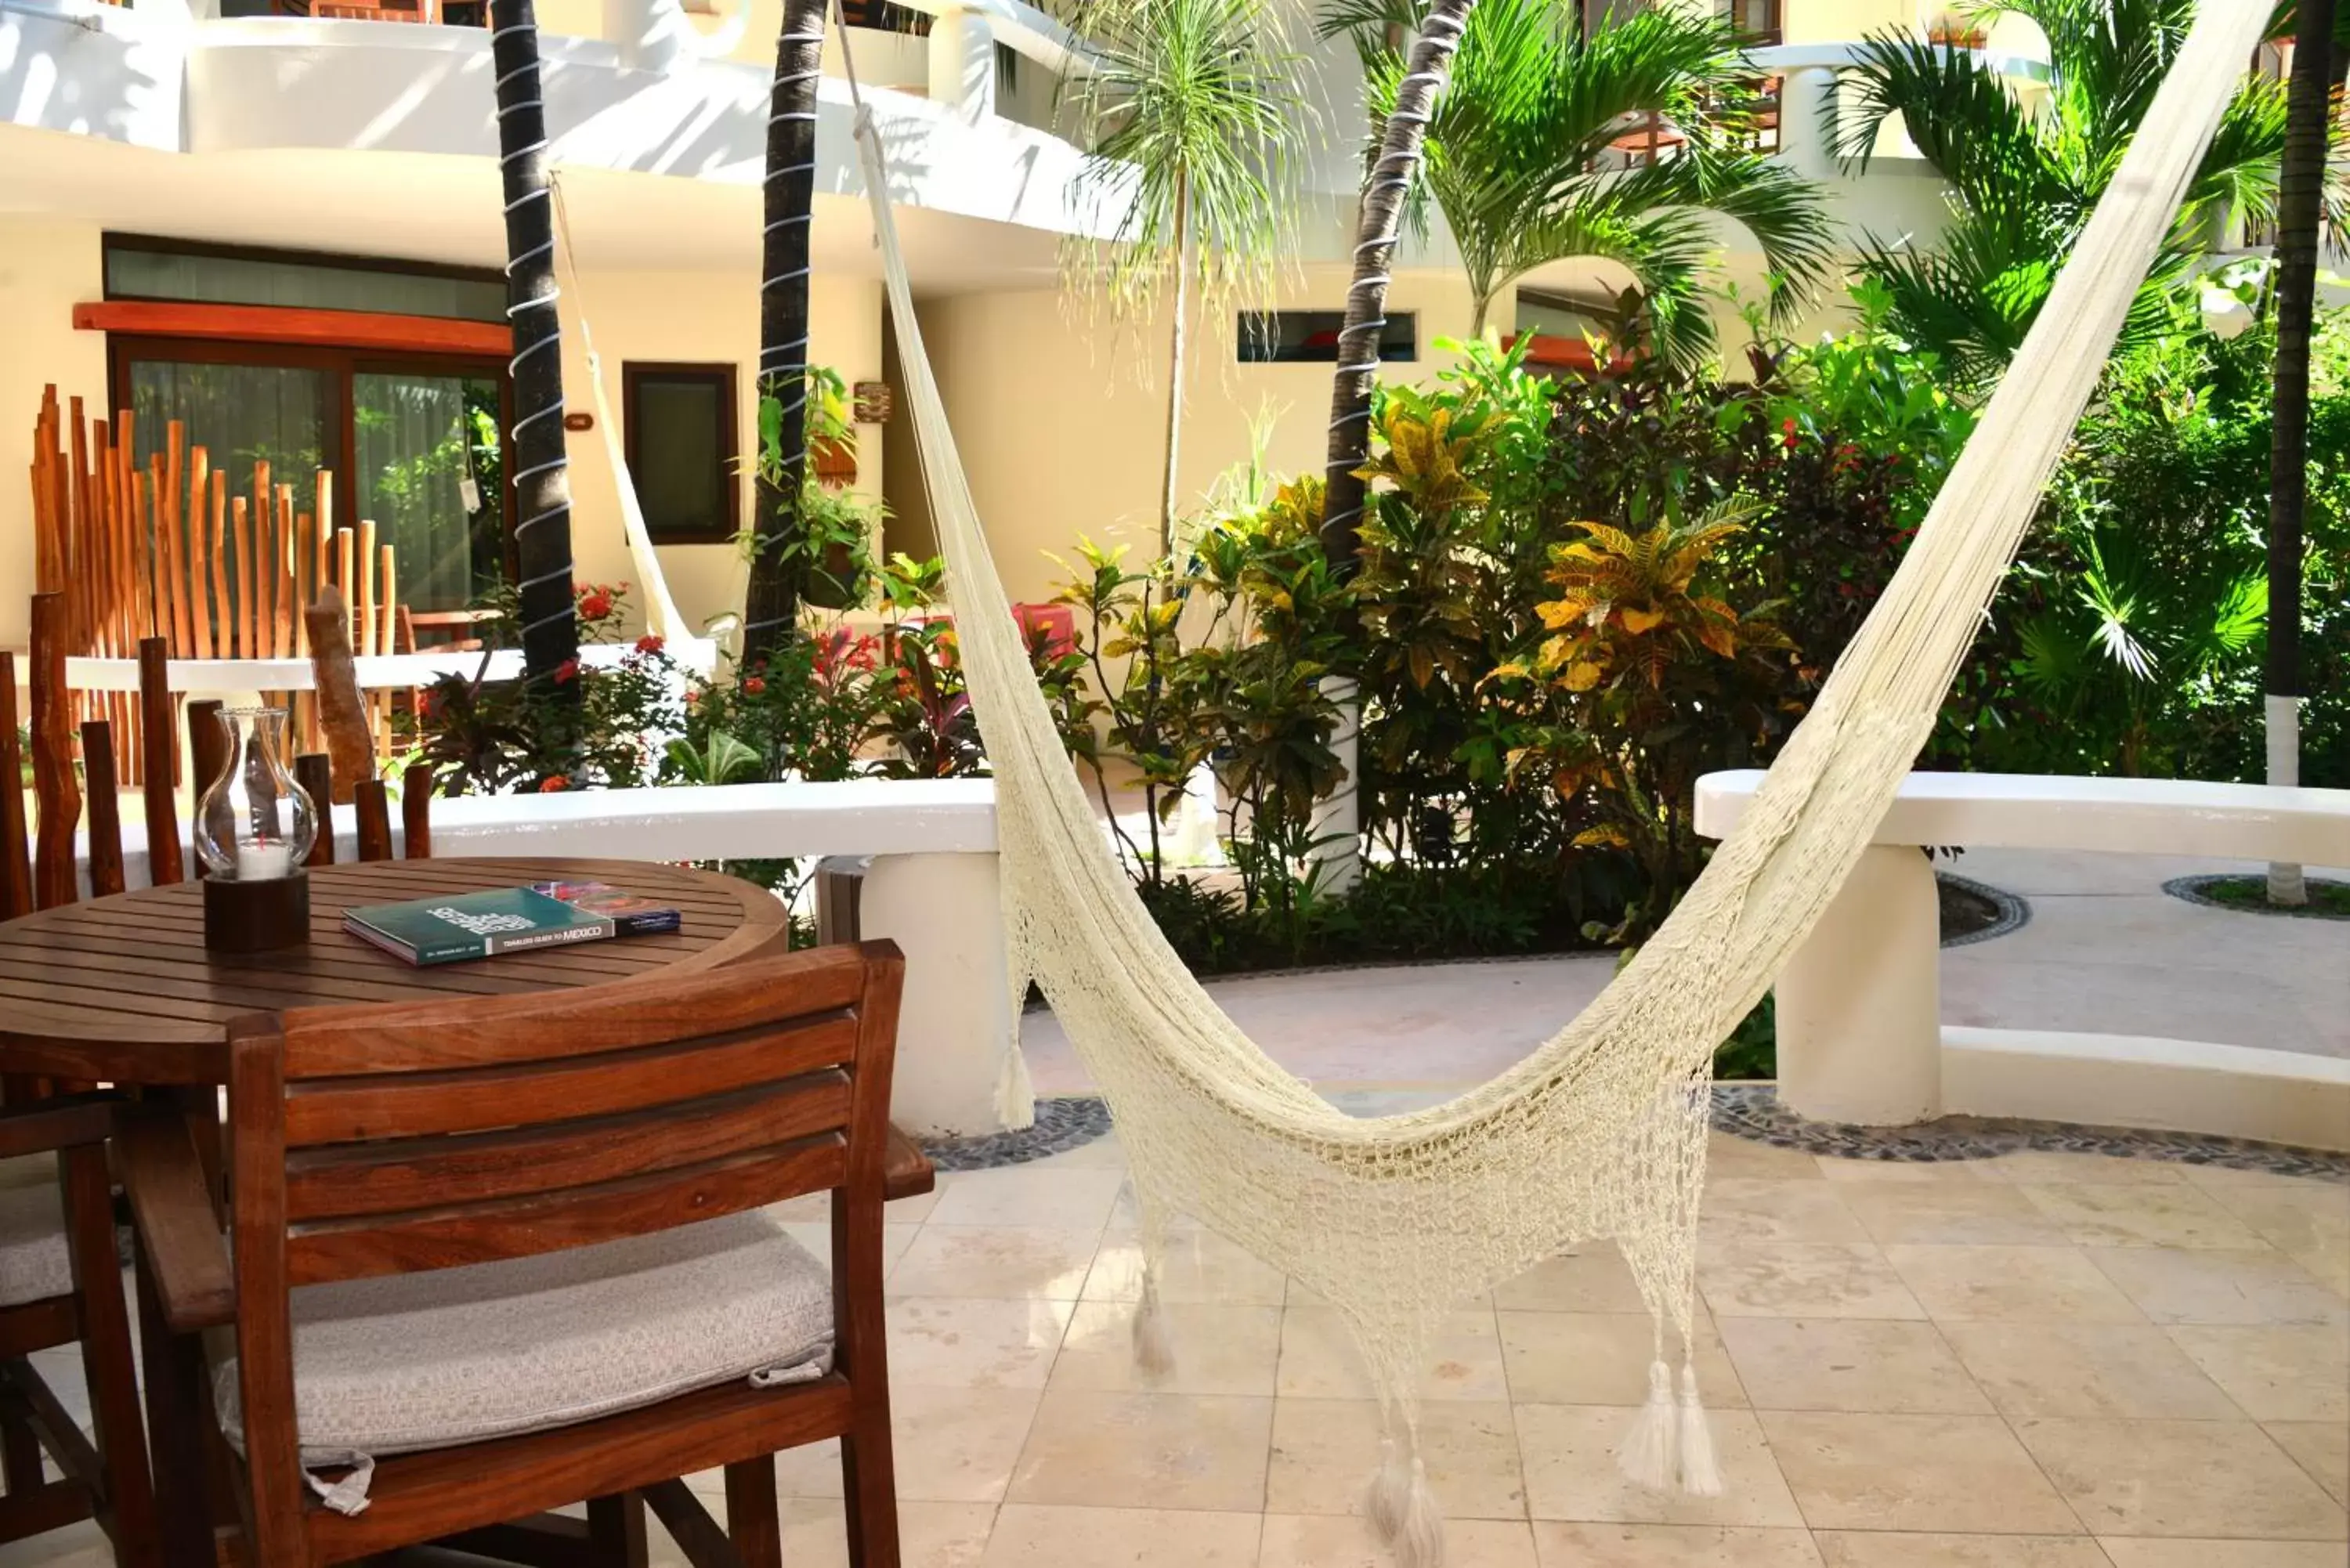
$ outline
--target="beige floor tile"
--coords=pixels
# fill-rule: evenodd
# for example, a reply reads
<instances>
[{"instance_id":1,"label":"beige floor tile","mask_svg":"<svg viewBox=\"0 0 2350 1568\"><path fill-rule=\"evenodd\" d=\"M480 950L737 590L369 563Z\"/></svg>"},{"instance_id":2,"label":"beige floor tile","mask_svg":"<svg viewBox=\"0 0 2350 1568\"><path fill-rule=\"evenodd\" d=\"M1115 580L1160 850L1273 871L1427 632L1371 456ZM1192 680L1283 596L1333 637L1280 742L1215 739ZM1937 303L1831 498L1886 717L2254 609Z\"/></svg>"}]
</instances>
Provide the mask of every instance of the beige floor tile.
<instances>
[{"instance_id":1,"label":"beige floor tile","mask_svg":"<svg viewBox=\"0 0 2350 1568\"><path fill-rule=\"evenodd\" d=\"M2295 1462L2251 1423L2046 1418L2016 1420L2016 1434L2090 1530L2096 1534L2341 1540L2345 1534L2345 1511Z\"/></svg>"},{"instance_id":2,"label":"beige floor tile","mask_svg":"<svg viewBox=\"0 0 2350 1568\"><path fill-rule=\"evenodd\" d=\"M2288 1184L2231 1184L2209 1189L2217 1202L2273 1245L2293 1253L2350 1243L2350 1190L2339 1183L2299 1182Z\"/></svg>"},{"instance_id":3,"label":"beige floor tile","mask_svg":"<svg viewBox=\"0 0 2350 1568\"><path fill-rule=\"evenodd\" d=\"M1128 1162L1126 1148L1114 1131L1074 1148L1053 1156L1039 1164L1048 1168L1125 1168Z\"/></svg>"},{"instance_id":4,"label":"beige floor tile","mask_svg":"<svg viewBox=\"0 0 2350 1568\"><path fill-rule=\"evenodd\" d=\"M2259 1240L2249 1227L2208 1193L2189 1184L2100 1183L2037 1184L2021 1182L2017 1187L2074 1242L2086 1245L2246 1249Z\"/></svg>"},{"instance_id":5,"label":"beige floor tile","mask_svg":"<svg viewBox=\"0 0 2350 1568\"><path fill-rule=\"evenodd\" d=\"M887 1290L894 1297L933 1295L1075 1300L1080 1295L1100 1240L1091 1231L1027 1227L925 1227L887 1277Z\"/></svg>"},{"instance_id":6,"label":"beige floor tile","mask_svg":"<svg viewBox=\"0 0 2350 1568\"><path fill-rule=\"evenodd\" d=\"M900 1498L898 1506L902 1568L973 1568L981 1562L998 1511L993 1504L927 1502ZM783 1556L787 1568L848 1568L842 1502L831 1500L795 1499L782 1504Z\"/></svg>"},{"instance_id":7,"label":"beige floor tile","mask_svg":"<svg viewBox=\"0 0 2350 1568\"><path fill-rule=\"evenodd\" d=\"M1984 1179L1983 1168L1991 1162L1977 1160L1919 1161L1916 1160L1846 1158L1822 1155L1815 1157L1822 1177L1835 1182L1887 1182L1912 1184L1979 1181Z\"/></svg>"},{"instance_id":8,"label":"beige floor tile","mask_svg":"<svg viewBox=\"0 0 2350 1568\"><path fill-rule=\"evenodd\" d=\"M2026 1183L2074 1183L2156 1185L2173 1185L2188 1182L2190 1168L2179 1162L2082 1152L2026 1150L1977 1162L1981 1173L1989 1179Z\"/></svg>"},{"instance_id":9,"label":"beige floor tile","mask_svg":"<svg viewBox=\"0 0 2350 1568\"><path fill-rule=\"evenodd\" d=\"M1763 1412L1760 1417L1773 1454L1808 1522L1815 1529L1975 1533L2064 1534L2078 1532L2078 1522L2003 1421L1994 1417L1922 1416L1812 1412Z\"/></svg>"},{"instance_id":10,"label":"beige floor tile","mask_svg":"<svg viewBox=\"0 0 2350 1568\"><path fill-rule=\"evenodd\" d=\"M1089 1301L1078 1303L1050 1377L1053 1386L1107 1391L1137 1391L1265 1397L1274 1395L1281 1344L1282 1309L1273 1306L1236 1306L1175 1303L1161 1307L1175 1365L1163 1374L1146 1373L1136 1365L1132 1339L1135 1303Z\"/></svg>"},{"instance_id":11,"label":"beige floor tile","mask_svg":"<svg viewBox=\"0 0 2350 1568\"><path fill-rule=\"evenodd\" d=\"M1815 1538L1826 1568L2112 1568L2097 1543L2087 1537L1853 1532L1820 1532Z\"/></svg>"},{"instance_id":12,"label":"beige floor tile","mask_svg":"<svg viewBox=\"0 0 2350 1568\"><path fill-rule=\"evenodd\" d=\"M1925 1315L1922 1307L1875 1244L1866 1242L1759 1242L1701 1248L1698 1270L1699 1284L1708 1304L1716 1315L1823 1316L1917 1318Z\"/></svg>"},{"instance_id":13,"label":"beige floor tile","mask_svg":"<svg viewBox=\"0 0 2350 1568\"><path fill-rule=\"evenodd\" d=\"M1075 1305L1068 1301L911 1296L888 1303L889 1368L892 1383L975 1388L1042 1388L1051 1370Z\"/></svg>"},{"instance_id":14,"label":"beige floor tile","mask_svg":"<svg viewBox=\"0 0 2350 1568\"><path fill-rule=\"evenodd\" d=\"M1883 1244L1959 1244L2047 1245L2063 1243L2067 1238L2019 1189L2002 1182L1978 1180L1966 1183L1911 1184L1883 1183L1846 1188L1846 1202L1869 1239Z\"/></svg>"},{"instance_id":15,"label":"beige floor tile","mask_svg":"<svg viewBox=\"0 0 2350 1568\"><path fill-rule=\"evenodd\" d=\"M1258 1513L1039 1505L1011 1503L1003 1508L983 1561L992 1568L1255 1568L1261 1523Z\"/></svg>"},{"instance_id":16,"label":"beige floor tile","mask_svg":"<svg viewBox=\"0 0 2350 1568\"><path fill-rule=\"evenodd\" d=\"M1910 1245L1886 1248L1888 1263L1931 1316L1939 1322L1997 1319L2048 1322L2067 1321L2126 1323L2145 1321L2134 1304L2078 1248L1949 1245Z\"/></svg>"},{"instance_id":17,"label":"beige floor tile","mask_svg":"<svg viewBox=\"0 0 2350 1568\"><path fill-rule=\"evenodd\" d=\"M1948 1322L1941 1329L1967 1369L2003 1416L2101 1417L2232 1419L2241 1414L2226 1395L2157 1327L2142 1324L1993 1322Z\"/></svg>"},{"instance_id":18,"label":"beige floor tile","mask_svg":"<svg viewBox=\"0 0 2350 1568\"><path fill-rule=\"evenodd\" d=\"M966 1389L894 1384L891 1389L892 1440L899 1500L991 1504L1002 1499L1038 1405L1039 1391L1029 1389ZM787 1497L839 1498L842 1494L837 1443L829 1441L790 1449L777 1457L778 1491ZM719 1480L715 1471L689 1480L707 1496Z\"/></svg>"},{"instance_id":19,"label":"beige floor tile","mask_svg":"<svg viewBox=\"0 0 2350 1568\"><path fill-rule=\"evenodd\" d=\"M1254 1512L1263 1510L1272 1399L1104 1391L1063 1386L1046 1390L1007 1495L1014 1501L1118 1508L1151 1507Z\"/></svg>"},{"instance_id":20,"label":"beige floor tile","mask_svg":"<svg viewBox=\"0 0 2350 1568\"><path fill-rule=\"evenodd\" d=\"M22 1541L0 1542L0 1568L114 1568L115 1557L102 1530L92 1521L85 1520Z\"/></svg>"},{"instance_id":21,"label":"beige floor tile","mask_svg":"<svg viewBox=\"0 0 2350 1568\"><path fill-rule=\"evenodd\" d=\"M1276 1392L1284 1398L1357 1399L1375 1396L1366 1367L1336 1308L1294 1305L1285 1308ZM1419 1392L1428 1400L1506 1401L1511 1396L1493 1313L1488 1309L1449 1313L1430 1353Z\"/></svg>"},{"instance_id":22,"label":"beige floor tile","mask_svg":"<svg viewBox=\"0 0 2350 1568\"><path fill-rule=\"evenodd\" d=\"M1991 1414L1991 1407L1931 1323L1857 1319L1722 1318L1718 1324L1750 1401L1759 1408L1925 1414Z\"/></svg>"},{"instance_id":23,"label":"beige floor tile","mask_svg":"<svg viewBox=\"0 0 2350 1568\"><path fill-rule=\"evenodd\" d=\"M1392 1553L1377 1541L1361 1517L1335 1515L1275 1515L1264 1518L1259 1568L1392 1568ZM1448 1519L1444 1527L1446 1568L1538 1568L1534 1542L1527 1524L1517 1521Z\"/></svg>"},{"instance_id":24,"label":"beige floor tile","mask_svg":"<svg viewBox=\"0 0 2350 1568\"><path fill-rule=\"evenodd\" d=\"M1130 1174L1119 1191L1110 1215L1108 1230L1115 1236L1129 1240L1141 1231L1142 1208L1139 1193ZM1170 1231L1201 1229L1201 1223L1197 1217L1180 1210L1169 1208L1159 1217L1162 1227Z\"/></svg>"},{"instance_id":25,"label":"beige floor tile","mask_svg":"<svg viewBox=\"0 0 2350 1568\"><path fill-rule=\"evenodd\" d=\"M1494 1305L1504 1310L1608 1313L1645 1312L1646 1305L1627 1264L1612 1242L1592 1242L1577 1248L1574 1252L1546 1261L1498 1288L1493 1293Z\"/></svg>"},{"instance_id":26,"label":"beige floor tile","mask_svg":"<svg viewBox=\"0 0 2350 1568\"><path fill-rule=\"evenodd\" d=\"M1160 1262L1159 1293L1162 1302L1226 1304L1278 1305L1284 1301L1286 1282L1281 1270L1270 1266L1233 1242L1210 1231L1170 1231L1164 1240ZM1087 1301L1138 1301L1141 1296L1144 1251L1139 1237L1112 1235L1102 1244L1082 1293Z\"/></svg>"},{"instance_id":27,"label":"beige floor tile","mask_svg":"<svg viewBox=\"0 0 2350 1568\"><path fill-rule=\"evenodd\" d=\"M828 1269L830 1262L831 1228L828 1220L792 1220L785 1223L784 1230ZM920 1225L888 1223L883 1228L882 1266L885 1279L920 1234Z\"/></svg>"},{"instance_id":28,"label":"beige floor tile","mask_svg":"<svg viewBox=\"0 0 2350 1568\"><path fill-rule=\"evenodd\" d=\"M2276 1250L2191 1250L2149 1247L2087 1249L2091 1261L2126 1293L2152 1321L2160 1324L2256 1324L2350 1323L2350 1304L2314 1278L2294 1261Z\"/></svg>"},{"instance_id":29,"label":"beige floor tile","mask_svg":"<svg viewBox=\"0 0 2350 1568\"><path fill-rule=\"evenodd\" d=\"M1381 1426L1375 1401L1281 1399L1275 1402L1272 1461L1267 1482L1267 1511L1278 1514L1354 1515L1359 1511L1367 1485L1379 1461ZM1523 1519L1526 1511L1512 1407L1500 1403L1438 1402L1421 1407L1419 1449L1431 1490L1448 1519Z\"/></svg>"},{"instance_id":30,"label":"beige floor tile","mask_svg":"<svg viewBox=\"0 0 2350 1568\"><path fill-rule=\"evenodd\" d=\"M1819 1568L1821 1558L1804 1530L1691 1525L1596 1523L1543 1521L1533 1525L1541 1568Z\"/></svg>"},{"instance_id":31,"label":"beige floor tile","mask_svg":"<svg viewBox=\"0 0 2350 1568\"><path fill-rule=\"evenodd\" d=\"M1511 1398L1522 1403L1637 1406L1647 1398L1648 1368L1655 1353L1654 1321L1648 1314L1504 1313L1497 1314ZM1747 1403L1739 1376L1712 1323L1701 1316L1695 1332L1695 1366L1702 1397L1711 1407L1741 1408ZM1669 1329L1666 1353L1678 1378L1680 1351Z\"/></svg>"},{"instance_id":32,"label":"beige floor tile","mask_svg":"<svg viewBox=\"0 0 2350 1568\"><path fill-rule=\"evenodd\" d=\"M1707 1498L1643 1488L1623 1476L1615 1454L1637 1416L1633 1409L1617 1407L1521 1404L1515 1408L1530 1509L1536 1520L1659 1524L1798 1526L1804 1523L1752 1411L1710 1411L1711 1429L1726 1489L1721 1496Z\"/></svg>"},{"instance_id":33,"label":"beige floor tile","mask_svg":"<svg viewBox=\"0 0 2350 1568\"><path fill-rule=\"evenodd\" d=\"M2169 1336L2256 1421L2350 1421L2350 1326L2223 1326L2181 1325L2168 1329Z\"/></svg>"},{"instance_id":34,"label":"beige floor tile","mask_svg":"<svg viewBox=\"0 0 2350 1568\"><path fill-rule=\"evenodd\" d=\"M1701 1225L1705 1234L1725 1241L1851 1241L1867 1239L1844 1201L1839 1185L1825 1181L1714 1175L1707 1182L1702 1202Z\"/></svg>"},{"instance_id":35,"label":"beige floor tile","mask_svg":"<svg viewBox=\"0 0 2350 1568\"><path fill-rule=\"evenodd\" d=\"M1126 1176L1118 1169L1034 1166L942 1175L935 1204L925 1223L933 1226L1016 1226L1101 1231L1107 1225Z\"/></svg>"},{"instance_id":36,"label":"beige floor tile","mask_svg":"<svg viewBox=\"0 0 2350 1568\"><path fill-rule=\"evenodd\" d=\"M2342 1568L2344 1557L2340 1545L2332 1542L2139 1539L2107 1537L2099 1542L2115 1568Z\"/></svg>"},{"instance_id":37,"label":"beige floor tile","mask_svg":"<svg viewBox=\"0 0 2350 1568\"><path fill-rule=\"evenodd\" d=\"M2339 1503L2350 1504L2350 1424L2342 1421L2265 1422L2262 1428Z\"/></svg>"},{"instance_id":38,"label":"beige floor tile","mask_svg":"<svg viewBox=\"0 0 2350 1568\"><path fill-rule=\"evenodd\" d=\"M1814 1157L1799 1150L1783 1148L1747 1139L1716 1130L1710 1135L1708 1162L1709 1177L1746 1177L1788 1179L1820 1179L1820 1170Z\"/></svg>"}]
</instances>

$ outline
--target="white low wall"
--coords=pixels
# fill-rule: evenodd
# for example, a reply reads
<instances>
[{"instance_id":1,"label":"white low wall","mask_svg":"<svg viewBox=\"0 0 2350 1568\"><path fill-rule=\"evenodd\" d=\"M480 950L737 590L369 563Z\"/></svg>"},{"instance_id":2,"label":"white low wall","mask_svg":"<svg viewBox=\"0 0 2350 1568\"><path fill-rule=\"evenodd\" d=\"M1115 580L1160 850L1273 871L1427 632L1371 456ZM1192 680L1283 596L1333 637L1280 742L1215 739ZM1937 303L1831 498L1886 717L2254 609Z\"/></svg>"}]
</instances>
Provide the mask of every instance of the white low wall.
<instances>
[{"instance_id":1,"label":"white low wall","mask_svg":"<svg viewBox=\"0 0 2350 1568\"><path fill-rule=\"evenodd\" d=\"M1011 995L998 890L993 781L985 779L769 784L452 798L432 804L432 853L435 857L577 857L668 862L781 857L871 857L860 913L862 935L897 940L907 964L892 1102L892 1119L916 1136L976 1135L1025 1127L1034 1120L1034 1096L1016 1042L1018 998ZM144 825L127 813L123 826L127 878L133 888L147 882ZM356 857L356 836L350 807L335 811L338 861Z\"/></svg>"},{"instance_id":2,"label":"white low wall","mask_svg":"<svg viewBox=\"0 0 2350 1568\"><path fill-rule=\"evenodd\" d=\"M1902 1125L1950 1114L2013 1116L2198 1132L2338 1149L2350 1148L2350 1062L2303 1054L2187 1040L2054 1031L1943 1027L1939 1017L1939 931L1932 868L1918 846L2066 849L2350 866L2350 792L2195 782L1962 774L1915 774L1905 783L1856 868L1777 983L1778 1073L1782 1100L1807 1117L1862 1125ZM1711 774L1699 781L1695 816L1698 832L1719 839L1734 827L1764 775L1752 770ZM2350 940L2345 940L2344 975L2350 978Z\"/></svg>"}]
</instances>

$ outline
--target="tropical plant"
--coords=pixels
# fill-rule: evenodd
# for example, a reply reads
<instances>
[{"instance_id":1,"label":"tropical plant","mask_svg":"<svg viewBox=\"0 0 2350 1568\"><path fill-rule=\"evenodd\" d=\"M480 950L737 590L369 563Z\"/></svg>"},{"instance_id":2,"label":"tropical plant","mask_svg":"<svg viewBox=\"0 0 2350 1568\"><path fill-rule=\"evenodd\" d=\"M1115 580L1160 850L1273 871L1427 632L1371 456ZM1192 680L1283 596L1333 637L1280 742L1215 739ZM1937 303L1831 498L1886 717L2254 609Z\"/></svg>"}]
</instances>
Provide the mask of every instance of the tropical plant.
<instances>
[{"instance_id":1,"label":"tropical plant","mask_svg":"<svg viewBox=\"0 0 2350 1568\"><path fill-rule=\"evenodd\" d=\"M1712 352L1717 334L1701 297L1716 266L1716 219L1730 218L1754 235L1770 275L1769 306L1773 320L1787 322L1831 271L1837 232L1819 187L1783 161L1752 151L1755 73L1726 22L1668 7L1628 16L1586 35L1569 12L1545 0L1484 0L1467 26L1450 87L1430 122L1424 183L1461 254L1472 299L1472 334L1481 334L1501 293L1530 269L1572 256L1618 263L1635 280L1630 296L1601 311L1617 318L1614 337L1644 345L1677 365L1690 367ZM1324 14L1323 29L1351 31L1366 58L1374 108L1391 102L1404 64L1376 26L1396 0L1340 0ZM1671 127L1679 143L1665 155L1631 164L1615 147L1628 127L1651 115Z\"/></svg>"},{"instance_id":2,"label":"tropical plant","mask_svg":"<svg viewBox=\"0 0 2350 1568\"><path fill-rule=\"evenodd\" d=\"M1171 550L1178 504L1178 476L1189 320L1194 285L1209 304L1243 282L1263 283L1290 239L1289 166L1311 121L1308 105L1299 93L1300 62L1288 47L1280 10L1268 0L1097 0L1084 12L1092 67L1066 78L1064 90L1088 152L1076 182L1077 195L1110 221L1098 239L1074 239L1063 250L1063 269L1069 288L1126 317L1149 319L1164 303L1170 314L1165 451L1160 503L1161 550Z\"/></svg>"},{"instance_id":3,"label":"tropical plant","mask_svg":"<svg viewBox=\"0 0 2350 1568\"><path fill-rule=\"evenodd\" d=\"M577 659L579 632L573 612L571 538L548 141L542 99L539 46L533 0L491 0L491 38L507 255L508 312L515 340L511 369L514 419L509 464L519 510L513 534L519 574L518 631L528 678L553 690L556 672Z\"/></svg>"},{"instance_id":4,"label":"tropical plant","mask_svg":"<svg viewBox=\"0 0 2350 1568\"><path fill-rule=\"evenodd\" d=\"M2028 105L1979 51L1946 48L1906 34L1877 33L1862 44L1842 98L1837 149L1848 166L1866 168L1887 120L1898 114L1910 141L1947 182L1951 221L1932 248L1874 237L1863 246L1863 267L1888 290L1895 325L1971 387L1994 379L2020 344L2178 55L2196 8L2195 0L2005 0L1974 13L1985 20L2012 15L2035 23L2049 42L2050 65L2044 101ZM2126 347L2164 330L2166 296L2187 277L2231 215L2257 223L2273 218L2285 129L2285 94L2276 83L2248 73L2226 111L2124 330Z\"/></svg>"},{"instance_id":5,"label":"tropical plant","mask_svg":"<svg viewBox=\"0 0 2350 1568\"><path fill-rule=\"evenodd\" d=\"M809 333L810 241L816 163L816 98L826 22L826 0L785 0L771 94L764 154L758 389L762 401L763 457L754 477L750 566L740 649L746 662L759 662L791 635L796 619L799 576L808 554L789 549L800 540L807 443L805 370ZM775 404L772 448L766 445L769 400Z\"/></svg>"},{"instance_id":6,"label":"tropical plant","mask_svg":"<svg viewBox=\"0 0 2350 1568\"><path fill-rule=\"evenodd\" d=\"M802 605L834 610L858 607L873 590L876 576L870 545L885 505L823 481L803 462L792 463L792 408L771 389L761 395L758 406L759 450L754 465L757 482L770 491L795 484L797 497L789 531L764 535L755 520L736 536L755 577L764 559L790 587L792 614ZM798 415L803 460L807 448L834 446L852 438L847 389L839 373L825 366L804 367ZM742 662L754 665L773 655L775 638L759 639L763 651L755 651L746 628Z\"/></svg>"}]
</instances>

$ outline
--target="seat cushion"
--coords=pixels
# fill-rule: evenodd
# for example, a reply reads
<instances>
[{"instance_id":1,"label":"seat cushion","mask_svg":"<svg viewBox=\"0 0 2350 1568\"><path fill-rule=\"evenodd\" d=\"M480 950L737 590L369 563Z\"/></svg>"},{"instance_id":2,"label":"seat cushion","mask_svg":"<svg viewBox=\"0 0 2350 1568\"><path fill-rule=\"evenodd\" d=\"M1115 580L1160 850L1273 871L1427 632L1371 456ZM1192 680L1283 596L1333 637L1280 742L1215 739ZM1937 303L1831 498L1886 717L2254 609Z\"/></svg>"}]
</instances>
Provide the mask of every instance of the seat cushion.
<instances>
[{"instance_id":1,"label":"seat cushion","mask_svg":"<svg viewBox=\"0 0 2350 1568\"><path fill-rule=\"evenodd\" d=\"M494 1438L595 1418L754 1374L816 1376L830 1366L833 1324L828 1272L766 1214L754 1210L646 1236L517 1260L302 1288L292 1294L296 1419L305 1462L323 1464ZM241 1450L244 1436L234 1355L215 1364L215 1395L224 1429Z\"/></svg>"},{"instance_id":2,"label":"seat cushion","mask_svg":"<svg viewBox=\"0 0 2350 1568\"><path fill-rule=\"evenodd\" d=\"M70 1293L72 1286L71 1264L54 1158L46 1154L0 1161L0 1305L17 1304Z\"/></svg>"}]
</instances>

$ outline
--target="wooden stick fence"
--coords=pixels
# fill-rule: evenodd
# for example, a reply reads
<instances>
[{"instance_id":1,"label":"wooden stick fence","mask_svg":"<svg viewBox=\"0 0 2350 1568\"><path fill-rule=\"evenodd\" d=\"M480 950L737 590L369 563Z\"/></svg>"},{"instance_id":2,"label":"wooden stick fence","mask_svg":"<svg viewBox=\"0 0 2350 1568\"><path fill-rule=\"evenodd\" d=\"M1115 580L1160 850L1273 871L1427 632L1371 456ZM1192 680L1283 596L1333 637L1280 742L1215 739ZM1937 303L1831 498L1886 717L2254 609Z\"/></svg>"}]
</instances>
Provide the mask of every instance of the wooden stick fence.
<instances>
[{"instance_id":1,"label":"wooden stick fence","mask_svg":"<svg viewBox=\"0 0 2350 1568\"><path fill-rule=\"evenodd\" d=\"M297 511L295 486L256 460L246 486L173 420L143 468L138 463L136 418L125 410L111 422L88 420L79 397L60 407L56 386L46 387L36 425L31 480L36 529L36 591L64 595L67 646L78 656L134 659L142 638L161 637L173 659L266 659L307 656L310 637L301 611L332 584L348 608L349 645L362 654L395 651L394 629L406 617L396 597L395 547L379 542L376 522L363 518L355 529L334 526L335 475L324 468L313 473L313 511ZM77 692L74 721L104 720L125 743L118 770L123 784L140 783L148 763L130 692ZM369 717L380 756L390 751L391 693L371 696ZM296 723L313 747L319 739L315 701L296 693Z\"/></svg>"}]
</instances>

